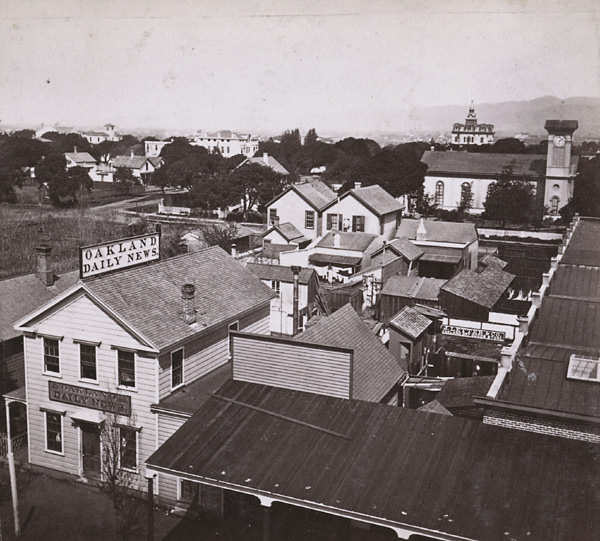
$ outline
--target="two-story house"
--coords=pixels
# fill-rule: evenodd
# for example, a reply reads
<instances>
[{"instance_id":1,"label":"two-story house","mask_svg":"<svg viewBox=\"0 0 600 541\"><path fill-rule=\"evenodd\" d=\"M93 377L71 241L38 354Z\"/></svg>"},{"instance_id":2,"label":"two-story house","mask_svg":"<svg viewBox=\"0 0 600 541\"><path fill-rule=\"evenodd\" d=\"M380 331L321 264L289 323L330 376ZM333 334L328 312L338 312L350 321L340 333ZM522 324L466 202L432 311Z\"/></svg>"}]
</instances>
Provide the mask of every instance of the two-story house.
<instances>
[{"instance_id":1,"label":"two-story house","mask_svg":"<svg viewBox=\"0 0 600 541\"><path fill-rule=\"evenodd\" d=\"M294 285L294 274L292 268L287 266L252 263L248 263L246 267L277 294L279 298L271 300L271 322L270 329L273 334L293 335ZM319 286L318 276L313 268L301 268L298 274L298 323L299 329L303 329L307 320L313 315L316 307L316 298Z\"/></svg>"},{"instance_id":2,"label":"two-story house","mask_svg":"<svg viewBox=\"0 0 600 541\"><path fill-rule=\"evenodd\" d=\"M307 183L295 184L290 186L268 203L267 208L267 218L269 226L287 223L291 223L306 239L315 239L323 234L322 211L325 206L335 199L336 195L327 185L320 181L315 181Z\"/></svg>"},{"instance_id":3,"label":"two-story house","mask_svg":"<svg viewBox=\"0 0 600 541\"><path fill-rule=\"evenodd\" d=\"M173 258L85 278L14 325L24 336L26 383L24 391L13 396L24 397L27 407L29 438L28 458L32 465L62 472L88 481L104 477L106 435L118 432L121 467L131 472L138 488L144 489L145 459L187 419L178 414L172 416L168 407L159 407L171 397L185 395L189 385L226 368L229 357L228 333L233 329L268 335L270 303L275 293L250 272L217 246ZM113 245L114 258L127 256L134 243L128 240ZM175 499L177 488L158 479L158 489ZM83 262L94 259L94 249L83 251Z\"/></svg>"},{"instance_id":4,"label":"two-story house","mask_svg":"<svg viewBox=\"0 0 600 541\"><path fill-rule=\"evenodd\" d=\"M379 236L389 239L393 236L400 222L402 211L402 205L384 189L378 185L362 187L358 182L356 187L329 202L323 209L324 218L326 231L344 231L361 232Z\"/></svg>"},{"instance_id":5,"label":"two-story house","mask_svg":"<svg viewBox=\"0 0 600 541\"><path fill-rule=\"evenodd\" d=\"M133 176L140 179L144 184L152 173L162 165L162 160L161 156L155 157L137 156L132 153L128 156L115 156L110 162L111 165L115 170L121 168L129 169Z\"/></svg>"}]
</instances>

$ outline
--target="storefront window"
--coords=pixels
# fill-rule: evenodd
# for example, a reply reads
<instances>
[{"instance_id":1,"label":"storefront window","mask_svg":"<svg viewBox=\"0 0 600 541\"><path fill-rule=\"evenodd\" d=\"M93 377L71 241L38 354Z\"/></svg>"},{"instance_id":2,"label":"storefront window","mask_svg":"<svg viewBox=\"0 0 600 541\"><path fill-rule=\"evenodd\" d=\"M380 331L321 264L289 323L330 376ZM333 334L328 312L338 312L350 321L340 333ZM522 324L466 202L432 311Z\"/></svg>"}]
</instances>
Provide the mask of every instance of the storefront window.
<instances>
[{"instance_id":1,"label":"storefront window","mask_svg":"<svg viewBox=\"0 0 600 541\"><path fill-rule=\"evenodd\" d=\"M58 413L46 412L46 450L55 452L62 453L62 416Z\"/></svg>"}]
</instances>

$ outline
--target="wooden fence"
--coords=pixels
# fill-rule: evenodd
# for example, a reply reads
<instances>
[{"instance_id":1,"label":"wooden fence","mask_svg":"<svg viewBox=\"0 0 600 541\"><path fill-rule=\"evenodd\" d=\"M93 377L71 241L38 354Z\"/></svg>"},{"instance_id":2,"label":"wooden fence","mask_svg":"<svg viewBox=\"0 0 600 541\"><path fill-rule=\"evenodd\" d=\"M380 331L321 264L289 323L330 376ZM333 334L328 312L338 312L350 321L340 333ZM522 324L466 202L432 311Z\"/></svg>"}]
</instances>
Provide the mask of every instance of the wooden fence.
<instances>
[{"instance_id":1,"label":"wooden fence","mask_svg":"<svg viewBox=\"0 0 600 541\"><path fill-rule=\"evenodd\" d=\"M17 451L24 446L27 442L27 432L22 433L17 435L12 438L13 453ZM6 456L8 452L8 441L7 434L0 432L0 456Z\"/></svg>"}]
</instances>

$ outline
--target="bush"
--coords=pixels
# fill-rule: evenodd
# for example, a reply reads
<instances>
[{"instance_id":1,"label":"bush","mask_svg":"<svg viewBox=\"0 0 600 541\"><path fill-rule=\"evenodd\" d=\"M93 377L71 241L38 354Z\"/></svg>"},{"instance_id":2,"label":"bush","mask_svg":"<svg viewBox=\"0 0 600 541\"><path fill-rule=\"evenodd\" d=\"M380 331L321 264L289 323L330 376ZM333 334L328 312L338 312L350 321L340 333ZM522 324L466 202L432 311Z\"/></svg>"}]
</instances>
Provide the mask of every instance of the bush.
<instances>
[{"instance_id":1,"label":"bush","mask_svg":"<svg viewBox=\"0 0 600 541\"><path fill-rule=\"evenodd\" d=\"M260 213L251 211L249 212L246 221L244 218L244 213L241 211L236 211L234 212L230 212L227 216L225 220L235 222L243 222L245 221L251 223L264 223L266 220L266 216Z\"/></svg>"}]
</instances>

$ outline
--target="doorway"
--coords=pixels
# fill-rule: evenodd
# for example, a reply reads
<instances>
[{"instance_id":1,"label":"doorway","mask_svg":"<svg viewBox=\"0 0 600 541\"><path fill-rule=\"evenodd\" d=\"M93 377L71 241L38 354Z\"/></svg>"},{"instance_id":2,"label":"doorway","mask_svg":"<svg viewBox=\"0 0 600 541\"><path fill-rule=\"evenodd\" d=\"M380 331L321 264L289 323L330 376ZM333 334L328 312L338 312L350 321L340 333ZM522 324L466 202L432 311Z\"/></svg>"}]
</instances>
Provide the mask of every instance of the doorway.
<instances>
[{"instance_id":1,"label":"doorway","mask_svg":"<svg viewBox=\"0 0 600 541\"><path fill-rule=\"evenodd\" d=\"M101 458L100 435L100 430L98 425L92 423L80 422L81 436L82 470L83 476L90 478L99 478L101 471Z\"/></svg>"}]
</instances>

